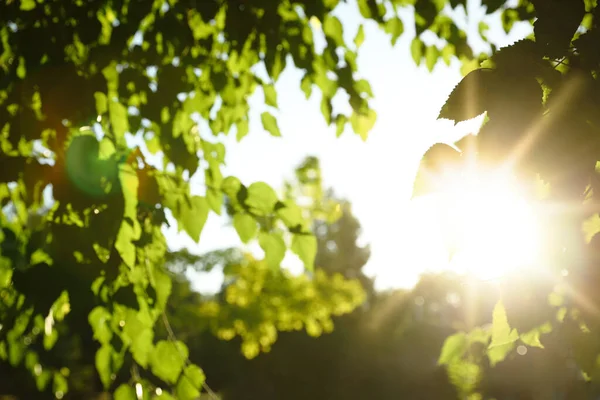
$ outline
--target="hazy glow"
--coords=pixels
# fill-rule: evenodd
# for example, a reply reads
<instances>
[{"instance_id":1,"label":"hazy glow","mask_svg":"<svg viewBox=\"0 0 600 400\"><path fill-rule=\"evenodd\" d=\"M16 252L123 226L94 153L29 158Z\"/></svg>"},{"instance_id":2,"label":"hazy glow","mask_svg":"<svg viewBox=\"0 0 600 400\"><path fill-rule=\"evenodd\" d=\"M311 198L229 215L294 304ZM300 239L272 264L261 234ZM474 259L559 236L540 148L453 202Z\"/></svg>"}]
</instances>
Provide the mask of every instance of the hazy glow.
<instances>
[{"instance_id":1,"label":"hazy glow","mask_svg":"<svg viewBox=\"0 0 600 400\"><path fill-rule=\"evenodd\" d=\"M446 243L451 254L447 268L459 272L470 273L484 279L490 279L500 277L508 272L533 266L540 256L540 233L533 206L519 189L517 182L502 174L492 174L488 173L451 183L452 190L441 198L437 212L440 217Z\"/></svg>"}]
</instances>

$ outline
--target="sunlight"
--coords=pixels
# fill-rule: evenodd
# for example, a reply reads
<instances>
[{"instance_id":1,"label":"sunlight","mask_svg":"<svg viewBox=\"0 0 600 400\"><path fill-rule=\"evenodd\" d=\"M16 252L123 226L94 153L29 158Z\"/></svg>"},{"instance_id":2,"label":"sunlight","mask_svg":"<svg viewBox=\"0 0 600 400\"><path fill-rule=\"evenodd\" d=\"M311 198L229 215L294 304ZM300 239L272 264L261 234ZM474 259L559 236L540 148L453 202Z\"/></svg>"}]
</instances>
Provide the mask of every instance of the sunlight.
<instances>
[{"instance_id":1,"label":"sunlight","mask_svg":"<svg viewBox=\"0 0 600 400\"><path fill-rule=\"evenodd\" d=\"M439 199L437 214L440 218L447 248L450 253L447 268L456 272L472 274L482 279L494 279L514 271L532 267L540 260L540 230L532 203L527 198L516 181L503 173L492 173L488 172L469 177L458 182L452 182L450 191Z\"/></svg>"}]
</instances>

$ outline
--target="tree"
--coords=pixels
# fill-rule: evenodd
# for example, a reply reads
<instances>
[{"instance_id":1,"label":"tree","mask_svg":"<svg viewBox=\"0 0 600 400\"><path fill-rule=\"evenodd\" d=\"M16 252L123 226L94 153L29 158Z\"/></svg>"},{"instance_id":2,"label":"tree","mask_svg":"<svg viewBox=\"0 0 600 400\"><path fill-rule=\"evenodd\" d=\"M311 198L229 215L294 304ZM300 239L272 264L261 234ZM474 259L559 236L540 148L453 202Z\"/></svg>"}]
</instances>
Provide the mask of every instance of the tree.
<instances>
[{"instance_id":1,"label":"tree","mask_svg":"<svg viewBox=\"0 0 600 400\"><path fill-rule=\"evenodd\" d=\"M95 364L97 386L114 393L116 398L131 398L141 390L144 396L196 398L205 380L200 367L187 363L188 346L174 338L156 340L155 327L162 317L173 282L161 264L167 248L161 227L172 222L197 242L209 212L221 213L225 197L244 223L239 235L242 241L260 239L269 265L277 269L284 245L300 256L307 270L312 270L317 244L292 199L280 199L271 187L261 182L245 185L234 177L223 177L220 170L226 150L217 138L235 126L238 140L249 134L248 99L260 86L267 107L277 107L276 80L288 63L305 72L299 86L309 97L315 84L321 91L324 120L342 133L347 123L364 139L376 120L376 112L369 107L370 85L356 75L356 56L365 32L360 29L351 45L344 37L342 24L332 13L339 0L287 1L105 0L101 1L15 0L0 4L0 201L17 212L2 214L0 273L1 312L0 359L14 368L25 368L43 397L64 397L69 390L68 377L78 363L67 368L55 358L63 340L77 339L79 346L96 350L93 360L79 360ZM430 70L439 58L455 56L466 62L474 57L465 36L452 19L439 12L446 6L457 8L464 1L390 1L358 0L356 6L365 20L374 21L389 33L393 43L404 30L397 8L415 3L417 36L410 47L415 61L425 60ZM24 219L50 198L51 211L34 230ZM341 90L347 92L351 111L348 115L334 111L330 100ZM264 129L276 137L281 134L271 108L259 116ZM205 196L190 192L189 178L196 173L204 177ZM443 51L420 40L427 31L447 41ZM526 2L506 19L533 18ZM323 53L316 50L314 36L324 34L327 43ZM314 32L310 21L321 21L324 33ZM268 73L259 76L253 71L262 64ZM502 4L487 2L489 12ZM159 163L150 162L149 154L158 155ZM554 37L541 27L549 41Z\"/></svg>"},{"instance_id":2,"label":"tree","mask_svg":"<svg viewBox=\"0 0 600 400\"><path fill-rule=\"evenodd\" d=\"M482 368L496 365L520 347L542 347L551 342L565 355L561 360L574 361L583 379L595 381L598 377L598 333L597 260L595 256L598 230L597 209L599 142L597 136L599 125L597 117L600 104L597 93L600 62L596 49L600 43L598 17L600 10L594 1L521 1L517 13L510 9L503 10L502 17L534 21L534 35L507 47L496 51L477 68L465 76L450 95L438 116L458 122L486 113L486 120L477 136L471 140L475 147L478 168L502 166L509 159L516 160L514 168L531 190L540 182L549 186L549 192L538 208L543 214L548 234L544 239L548 255L542 282L526 276L514 276L507 278L493 312L493 327L487 331L478 328L467 333L459 333L447 339L443 354L454 354L441 360L450 369L472 370L469 386L462 383L464 395L477 393ZM439 143L426 154L420 179L427 181L429 174L449 165L460 170L464 157L474 155L463 143L457 143L460 152ZM568 204L568 212L557 212L552 204ZM418 184L419 189L438 190L435 185ZM474 343L484 344L476 353L469 350ZM518 287L519 295L509 294Z\"/></svg>"}]
</instances>

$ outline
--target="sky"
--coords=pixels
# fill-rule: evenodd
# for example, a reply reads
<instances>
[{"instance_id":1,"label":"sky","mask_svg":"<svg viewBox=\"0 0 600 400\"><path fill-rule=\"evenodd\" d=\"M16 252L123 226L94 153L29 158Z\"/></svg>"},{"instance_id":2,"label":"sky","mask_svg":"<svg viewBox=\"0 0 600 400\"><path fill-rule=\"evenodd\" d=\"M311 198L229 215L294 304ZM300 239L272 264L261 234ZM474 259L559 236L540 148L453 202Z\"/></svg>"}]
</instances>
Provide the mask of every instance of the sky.
<instances>
[{"instance_id":1,"label":"sky","mask_svg":"<svg viewBox=\"0 0 600 400\"><path fill-rule=\"evenodd\" d=\"M439 270L447 260L436 232L436 226L423 203L410 201L413 180L421 156L435 142L452 142L476 129L477 125L466 123L455 126L451 121L436 120L437 114L454 86L460 82L459 62L455 60L448 68L441 60L431 74L424 66L418 68L410 55L409 45L414 35L414 24L411 12L401 14L406 30L393 48L387 36L373 23L365 23L365 40L359 52L358 65L360 76L370 82L374 95L371 105L379 115L366 143L348 127L340 138L335 137L335 127L327 127L320 111L320 96L317 89L307 101L299 86L302 75L290 62L277 83L279 109L273 113L278 117L282 138L271 137L261 126L260 113L265 110L261 92L251 99L250 134L238 143L234 134L220 138L227 147L226 165L223 169L224 176L234 175L247 185L256 181L263 181L276 188L280 188L284 180L292 176L294 168L307 155L319 156L325 187L332 187L338 196L351 201L354 213L362 225L361 244L370 244L371 257L364 270L367 275L374 276L377 289L412 287L423 272ZM211 213L198 244L177 229L175 224L165 232L171 249L186 247L194 253L241 245L236 233L224 218ZM496 15L487 19L490 26L490 36L497 45L505 46L528 35L531 31L530 26L517 24L509 35L505 35L500 26L500 17ZM342 22L346 39L351 42L361 21L355 3L339 5L335 12ZM220 270L209 273L190 273L195 289L205 292L218 290L222 277ZM468 32L477 36L478 23L484 13L475 0L469 4L470 19L463 21ZM288 253L282 265L296 270L301 263L294 255ZM481 42L471 41L474 50L483 51L487 48ZM258 245L254 244L248 248L259 257L263 254ZM192 188L201 192L199 181Z\"/></svg>"}]
</instances>

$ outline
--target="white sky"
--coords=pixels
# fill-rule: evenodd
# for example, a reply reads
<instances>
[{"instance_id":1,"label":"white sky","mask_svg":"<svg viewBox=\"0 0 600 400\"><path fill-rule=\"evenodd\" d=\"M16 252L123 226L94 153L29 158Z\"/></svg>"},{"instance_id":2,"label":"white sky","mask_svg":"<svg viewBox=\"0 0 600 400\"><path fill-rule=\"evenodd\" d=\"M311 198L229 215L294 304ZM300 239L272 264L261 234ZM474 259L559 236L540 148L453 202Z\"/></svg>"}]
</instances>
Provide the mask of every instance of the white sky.
<instances>
[{"instance_id":1,"label":"white sky","mask_svg":"<svg viewBox=\"0 0 600 400\"><path fill-rule=\"evenodd\" d=\"M327 127L320 112L320 94L317 88L308 102L299 87L302 74L289 63L277 84L279 111L274 113L278 118L283 138L274 138L262 129L259 115L264 109L261 90L252 98L250 134L237 144L234 133L223 139L227 150L225 174L237 176L247 185L255 181L264 181L276 188L280 188L285 177L290 177L295 166L308 154L320 157L326 187L333 187L337 194L352 201L353 210L363 227L363 241L370 244L372 255L365 271L376 278L376 286L381 289L412 286L423 271L439 269L446 260L436 236L432 220L414 204L409 203L413 178L420 158L430 145L438 141L453 142L474 126L455 126L449 121L436 121L437 114L451 90L461 79L458 61L448 67L440 61L432 74L423 66L417 69L410 55L409 45L415 34L410 11L402 15L405 31L393 49L388 37L370 22L365 25L366 39L360 50L358 60L360 76L370 81L375 97L371 104L378 114L378 120L367 141L363 142L349 127L339 139L335 137L335 127ZM183 233L177 234L176 224L166 232L171 248L187 247L195 253L241 244L233 228L225 226L225 220L211 212L198 246ZM526 24L519 25L506 37L499 24L500 18L489 18L490 35L498 45L508 45L532 32ZM343 24L347 40L352 41L361 19L355 5L341 4L335 12ZM220 271L207 274L193 274L192 278L196 288L203 291L217 290L221 280ZM469 12L474 15L467 31L477 35L477 25L483 12L472 0ZM283 262L287 267L297 265L297 260L289 254ZM473 42L477 50L485 50L481 43ZM251 249L260 255L260 248L254 244Z\"/></svg>"}]
</instances>

